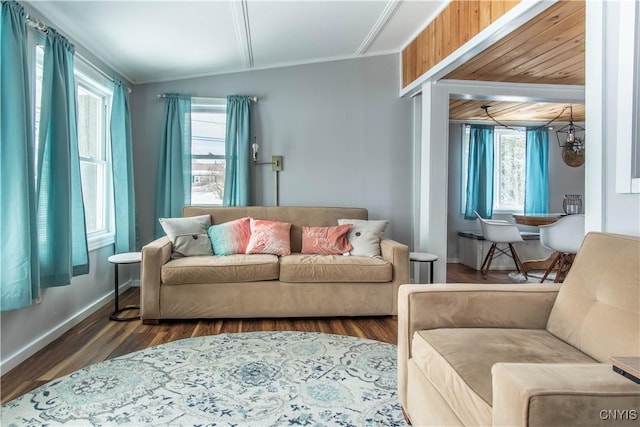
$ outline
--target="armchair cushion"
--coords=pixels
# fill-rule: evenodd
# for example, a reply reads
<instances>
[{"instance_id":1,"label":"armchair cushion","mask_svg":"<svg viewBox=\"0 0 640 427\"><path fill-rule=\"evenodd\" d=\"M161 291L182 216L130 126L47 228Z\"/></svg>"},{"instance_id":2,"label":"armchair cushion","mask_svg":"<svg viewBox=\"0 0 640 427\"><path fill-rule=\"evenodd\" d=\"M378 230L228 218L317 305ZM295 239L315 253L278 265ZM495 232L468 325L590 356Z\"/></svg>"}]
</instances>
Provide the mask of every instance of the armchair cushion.
<instances>
[{"instance_id":1,"label":"armchair cushion","mask_svg":"<svg viewBox=\"0 0 640 427\"><path fill-rule=\"evenodd\" d=\"M560 340L545 330L526 329L478 328L444 328L440 329L417 331L413 338L412 351L414 361L426 377L430 378L437 389L462 422L466 425L492 425L492 385L491 368L497 362L520 363L595 363L593 359Z\"/></svg>"},{"instance_id":2,"label":"armchair cushion","mask_svg":"<svg viewBox=\"0 0 640 427\"><path fill-rule=\"evenodd\" d=\"M493 404L493 425L498 426L531 425L556 426L637 426L640 418L640 386L614 372L609 364L546 364L497 363L492 369L494 393Z\"/></svg>"}]
</instances>

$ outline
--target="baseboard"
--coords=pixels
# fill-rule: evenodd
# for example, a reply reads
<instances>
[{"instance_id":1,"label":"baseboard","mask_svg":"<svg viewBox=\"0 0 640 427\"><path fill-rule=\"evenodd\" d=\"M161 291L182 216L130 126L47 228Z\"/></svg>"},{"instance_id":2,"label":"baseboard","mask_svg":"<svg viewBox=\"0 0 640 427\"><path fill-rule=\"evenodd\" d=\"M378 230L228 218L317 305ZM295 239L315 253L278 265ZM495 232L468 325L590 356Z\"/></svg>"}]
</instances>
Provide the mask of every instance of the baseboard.
<instances>
[{"instance_id":1,"label":"baseboard","mask_svg":"<svg viewBox=\"0 0 640 427\"><path fill-rule=\"evenodd\" d=\"M0 372L4 375L46 346L61 336L70 329L95 312L109 301L115 299L112 291L87 306L83 309L32 341L28 344L16 352L0 362ZM132 286L132 281L128 280L119 287L119 292L121 293Z\"/></svg>"}]
</instances>

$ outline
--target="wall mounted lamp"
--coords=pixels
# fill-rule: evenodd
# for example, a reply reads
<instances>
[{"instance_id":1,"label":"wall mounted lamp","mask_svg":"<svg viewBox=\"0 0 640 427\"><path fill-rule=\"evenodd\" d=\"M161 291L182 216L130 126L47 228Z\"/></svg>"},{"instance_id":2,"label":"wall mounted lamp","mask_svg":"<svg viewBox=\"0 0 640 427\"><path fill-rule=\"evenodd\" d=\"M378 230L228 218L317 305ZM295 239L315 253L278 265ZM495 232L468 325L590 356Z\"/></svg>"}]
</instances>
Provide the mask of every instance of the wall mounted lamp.
<instances>
[{"instance_id":1,"label":"wall mounted lamp","mask_svg":"<svg viewBox=\"0 0 640 427\"><path fill-rule=\"evenodd\" d=\"M259 145L257 142L257 138L258 137L254 136L254 141L251 146L252 150L252 157L254 165L271 165L272 169L275 173L275 205L279 207L279 174L283 169L283 156L271 156L271 162L258 162L259 154Z\"/></svg>"}]
</instances>

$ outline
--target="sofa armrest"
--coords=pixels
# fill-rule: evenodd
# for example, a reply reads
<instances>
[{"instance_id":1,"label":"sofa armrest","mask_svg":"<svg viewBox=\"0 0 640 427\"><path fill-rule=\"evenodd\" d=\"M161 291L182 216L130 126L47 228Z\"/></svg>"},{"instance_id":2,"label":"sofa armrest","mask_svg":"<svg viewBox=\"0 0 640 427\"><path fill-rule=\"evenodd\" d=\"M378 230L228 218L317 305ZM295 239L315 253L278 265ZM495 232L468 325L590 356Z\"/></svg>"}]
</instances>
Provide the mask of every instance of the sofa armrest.
<instances>
[{"instance_id":1,"label":"sofa armrest","mask_svg":"<svg viewBox=\"0 0 640 427\"><path fill-rule=\"evenodd\" d=\"M434 285L404 285L399 288L398 300L398 389L401 402L406 405L406 387L407 363L411 355L411 341L415 331L440 328L480 328L484 327L536 329L545 329L550 312L560 288L559 284L438 284Z\"/></svg>"},{"instance_id":2,"label":"sofa armrest","mask_svg":"<svg viewBox=\"0 0 640 427\"><path fill-rule=\"evenodd\" d=\"M637 425L640 418L640 386L628 379L614 372L610 364L549 364L497 363L492 367L493 405L493 426L526 426L535 425L554 426Z\"/></svg>"},{"instance_id":3,"label":"sofa armrest","mask_svg":"<svg viewBox=\"0 0 640 427\"><path fill-rule=\"evenodd\" d=\"M409 250L408 246L389 239L383 239L380 245L382 258L392 264L393 268L392 278L393 284L392 314L397 314L398 300L398 290L401 285L410 283L410 271Z\"/></svg>"},{"instance_id":4,"label":"sofa armrest","mask_svg":"<svg viewBox=\"0 0 640 427\"><path fill-rule=\"evenodd\" d=\"M141 307L140 311L143 322L147 319L155 320L159 318L160 314L159 304L162 266L171 259L172 247L171 239L165 236L149 243L142 248L141 290Z\"/></svg>"}]
</instances>

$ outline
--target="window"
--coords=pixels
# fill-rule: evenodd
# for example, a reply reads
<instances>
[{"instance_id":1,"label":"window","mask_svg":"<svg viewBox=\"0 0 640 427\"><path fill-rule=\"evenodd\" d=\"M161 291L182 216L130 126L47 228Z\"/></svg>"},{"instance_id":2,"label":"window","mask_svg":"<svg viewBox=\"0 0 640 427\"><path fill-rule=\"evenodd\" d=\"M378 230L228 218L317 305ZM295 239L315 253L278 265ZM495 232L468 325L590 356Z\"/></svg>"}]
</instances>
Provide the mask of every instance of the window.
<instances>
[{"instance_id":1,"label":"window","mask_svg":"<svg viewBox=\"0 0 640 427\"><path fill-rule=\"evenodd\" d=\"M76 57L74 73L75 74L77 102L76 107L78 145L80 160L80 167L89 251L113 242L112 205L112 193L109 142L109 125L110 109L113 92L108 81L91 67ZM35 87L34 131L36 144L38 139L41 102L44 54L43 47L38 45L35 50Z\"/></svg>"},{"instance_id":2,"label":"window","mask_svg":"<svg viewBox=\"0 0 640 427\"><path fill-rule=\"evenodd\" d=\"M524 207L525 183L526 151L526 128L508 128L496 127L494 131L494 183L493 211L522 211ZM469 126L463 126L463 160L462 201L461 208L463 212L466 204L466 189L470 130Z\"/></svg>"},{"instance_id":3,"label":"window","mask_svg":"<svg viewBox=\"0 0 640 427\"><path fill-rule=\"evenodd\" d=\"M88 237L95 233L109 232L107 198L109 181L108 176L110 169L107 154L107 112L111 96L82 76L76 74L77 82L77 107L78 143L86 222Z\"/></svg>"},{"instance_id":4,"label":"window","mask_svg":"<svg viewBox=\"0 0 640 427\"><path fill-rule=\"evenodd\" d=\"M225 167L226 99L202 98L192 98L191 115L192 137L192 154L191 204L196 205L222 205L225 179Z\"/></svg>"}]
</instances>

